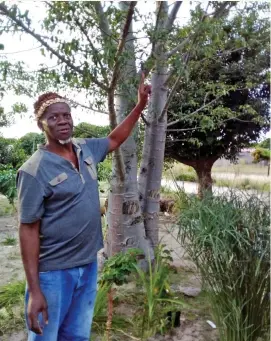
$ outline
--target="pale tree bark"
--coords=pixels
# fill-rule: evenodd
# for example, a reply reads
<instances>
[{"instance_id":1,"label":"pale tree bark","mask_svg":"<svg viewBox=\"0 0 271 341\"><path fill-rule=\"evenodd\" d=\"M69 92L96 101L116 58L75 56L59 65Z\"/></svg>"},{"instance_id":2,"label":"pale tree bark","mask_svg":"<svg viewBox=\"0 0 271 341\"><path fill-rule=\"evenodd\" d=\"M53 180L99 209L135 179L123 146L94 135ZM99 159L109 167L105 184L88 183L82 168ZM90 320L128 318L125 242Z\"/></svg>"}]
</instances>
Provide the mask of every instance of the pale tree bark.
<instances>
[{"instance_id":1,"label":"pale tree bark","mask_svg":"<svg viewBox=\"0 0 271 341\"><path fill-rule=\"evenodd\" d=\"M167 87L165 86L168 70L165 47L166 41L161 39L155 42L154 50L155 62L154 68L151 79L152 90L152 94L148 110L147 120L149 123L145 131L142 161L140 169L139 186L140 199L144 217L146 235L151 240L152 246L156 246L159 241L158 226L160 191L162 175L164 155L166 130L167 124L167 112L161 115L165 107L167 100ZM168 24L168 5L166 1L161 2L157 2L157 32L165 30ZM171 19L171 26L174 20Z\"/></svg>"},{"instance_id":2,"label":"pale tree bark","mask_svg":"<svg viewBox=\"0 0 271 341\"><path fill-rule=\"evenodd\" d=\"M176 52L180 53L185 44L181 43L173 53L166 51L166 42L165 35L170 32L182 2L176 1L170 14L169 15L167 1L157 2L156 21L156 36L159 39L153 42L153 49L149 60L155 60L155 64L152 73L152 98L149 107L147 119L150 125L146 127L143 151L143 157L140 170L139 189L140 201L144 217L146 234L151 241L153 246L157 245L159 241L158 219L160 191L164 156L166 128L167 128L167 108L176 90L176 87L183 74L179 75L169 95L167 93L169 57ZM207 9L206 9L194 34L188 38L187 43L190 43L190 50L182 56L183 72L186 67L190 56L191 50L194 46L197 36L200 31L200 24L207 18ZM228 13L229 9L234 5L228 1L223 4L213 13L213 17L218 18Z\"/></svg>"},{"instance_id":3,"label":"pale tree bark","mask_svg":"<svg viewBox=\"0 0 271 341\"><path fill-rule=\"evenodd\" d=\"M149 242L146 238L143 219L139 203L137 184L137 151L134 136L130 136L122 145L118 152L113 157L113 164L111 186L109 197L107 217L109 227L107 237L107 252L109 256L128 248L134 247L142 249L146 255L153 257L153 252ZM128 32L125 38L125 43L124 48L128 56L123 64L119 68L117 77L121 84L116 90L113 104L116 115L116 119L115 124L119 124L132 109L135 104L135 100L137 96L137 89L132 85L137 76L136 72L134 42L132 21L128 28ZM120 9L125 12L129 12L130 3L123 1L119 3ZM102 25L108 27L104 17ZM123 165L123 170L120 172L120 161ZM124 30L125 26L126 22L124 22Z\"/></svg>"}]
</instances>

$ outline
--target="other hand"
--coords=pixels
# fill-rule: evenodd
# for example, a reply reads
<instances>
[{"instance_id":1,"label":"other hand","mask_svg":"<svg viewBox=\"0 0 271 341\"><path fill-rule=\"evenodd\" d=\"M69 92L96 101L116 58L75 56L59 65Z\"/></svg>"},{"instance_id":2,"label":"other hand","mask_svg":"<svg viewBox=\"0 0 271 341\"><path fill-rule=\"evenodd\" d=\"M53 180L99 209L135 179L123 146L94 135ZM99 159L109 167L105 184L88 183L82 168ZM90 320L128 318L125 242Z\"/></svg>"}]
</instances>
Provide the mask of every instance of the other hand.
<instances>
[{"instance_id":1,"label":"other hand","mask_svg":"<svg viewBox=\"0 0 271 341\"><path fill-rule=\"evenodd\" d=\"M142 74L138 90L138 104L142 107L142 111L144 109L148 101L149 96L151 93L151 85L145 85L144 83L145 79L145 75L142 71Z\"/></svg>"},{"instance_id":2,"label":"other hand","mask_svg":"<svg viewBox=\"0 0 271 341\"><path fill-rule=\"evenodd\" d=\"M34 293L30 293L29 298L27 310L27 314L29 329L35 333L38 334L42 334L43 329L45 324L48 324L48 308L46 300L44 296L41 291L40 292ZM39 322L38 317L41 312L42 314L42 323Z\"/></svg>"}]
</instances>

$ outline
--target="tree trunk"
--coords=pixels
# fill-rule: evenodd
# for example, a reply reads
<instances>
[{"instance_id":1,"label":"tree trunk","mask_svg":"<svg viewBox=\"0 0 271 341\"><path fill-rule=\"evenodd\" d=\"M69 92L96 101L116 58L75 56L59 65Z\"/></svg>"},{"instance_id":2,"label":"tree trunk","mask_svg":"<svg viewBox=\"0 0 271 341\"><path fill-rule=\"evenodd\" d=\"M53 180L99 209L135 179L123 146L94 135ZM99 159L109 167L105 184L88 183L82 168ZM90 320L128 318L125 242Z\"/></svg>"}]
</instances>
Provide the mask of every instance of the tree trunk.
<instances>
[{"instance_id":1,"label":"tree trunk","mask_svg":"<svg viewBox=\"0 0 271 341\"><path fill-rule=\"evenodd\" d=\"M213 160L207 160L209 159L205 160L202 160L196 161L194 168L197 174L198 178L198 196L201 198L208 194L212 194L212 185L213 181L212 179L211 172L214 162Z\"/></svg>"},{"instance_id":2,"label":"tree trunk","mask_svg":"<svg viewBox=\"0 0 271 341\"><path fill-rule=\"evenodd\" d=\"M213 182L211 174L211 171L214 164L219 158L220 156L218 155L214 157L208 159L196 160L189 160L181 158L178 154L176 155L172 155L173 159L186 165L192 167L196 171L198 179L198 196L203 199L204 194L208 192L212 194L212 186Z\"/></svg>"},{"instance_id":3,"label":"tree trunk","mask_svg":"<svg viewBox=\"0 0 271 341\"><path fill-rule=\"evenodd\" d=\"M165 106L167 99L167 89L165 85L168 70L165 55L165 41L157 41L154 51L156 58L155 67L151 77L152 94L148 110L147 120L150 125L146 127L145 134L142 161L140 170L139 185L139 189L141 205L143 211L146 235L150 239L152 246L156 246L159 242L158 225L160 191L162 175L164 155L167 118L166 114L161 117L161 114ZM165 26L165 22L168 17L168 7L167 2L156 2L159 9L157 12L160 16L157 27L158 32L163 30Z\"/></svg>"},{"instance_id":4,"label":"tree trunk","mask_svg":"<svg viewBox=\"0 0 271 341\"><path fill-rule=\"evenodd\" d=\"M147 257L150 254L153 258L153 253L150 244L146 238L142 213L139 203L137 180L137 153L134 136L130 136L122 145L120 150L125 167L124 180L120 179L116 165L113 159L113 170L111 184L111 189L109 195L109 201L107 217L109 226L107 242L107 252L109 256L128 248L141 248ZM128 35L126 40L125 49L130 58L126 59L125 64L120 71L120 77L121 87L119 87L115 98L115 103L117 118L119 124L134 106L137 93L134 83L137 76L136 73L133 30L131 24ZM129 5L127 2L120 2L119 5L122 10L126 10Z\"/></svg>"}]
</instances>

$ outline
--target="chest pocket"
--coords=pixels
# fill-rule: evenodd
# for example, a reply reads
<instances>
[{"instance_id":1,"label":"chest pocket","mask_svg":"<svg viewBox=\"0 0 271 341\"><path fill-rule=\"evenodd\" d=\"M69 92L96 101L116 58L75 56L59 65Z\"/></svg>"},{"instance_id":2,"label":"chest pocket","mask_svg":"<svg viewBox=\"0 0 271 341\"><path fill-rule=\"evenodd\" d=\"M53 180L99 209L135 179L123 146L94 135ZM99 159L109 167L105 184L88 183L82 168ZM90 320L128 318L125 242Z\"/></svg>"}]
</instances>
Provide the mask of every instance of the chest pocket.
<instances>
[{"instance_id":1,"label":"chest pocket","mask_svg":"<svg viewBox=\"0 0 271 341\"><path fill-rule=\"evenodd\" d=\"M92 157L90 156L88 156L88 157L84 159L84 161L87 167L87 169L90 175L93 180L97 180L97 173L96 164L94 162Z\"/></svg>"},{"instance_id":2,"label":"chest pocket","mask_svg":"<svg viewBox=\"0 0 271 341\"><path fill-rule=\"evenodd\" d=\"M68 176L67 173L63 172L51 180L49 182L50 185L55 197L58 197L62 199L66 198L71 197L79 193L81 189L79 178L79 175L75 174L74 176Z\"/></svg>"}]
</instances>

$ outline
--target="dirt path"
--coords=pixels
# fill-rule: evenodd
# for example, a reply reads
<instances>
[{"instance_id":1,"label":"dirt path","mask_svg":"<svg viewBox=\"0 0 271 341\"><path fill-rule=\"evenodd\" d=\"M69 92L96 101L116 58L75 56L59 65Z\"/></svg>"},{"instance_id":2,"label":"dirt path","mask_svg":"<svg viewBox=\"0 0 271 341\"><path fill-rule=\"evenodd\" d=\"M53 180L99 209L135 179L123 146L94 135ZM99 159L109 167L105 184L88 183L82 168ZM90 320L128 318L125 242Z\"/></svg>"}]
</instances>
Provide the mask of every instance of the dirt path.
<instances>
[{"instance_id":1,"label":"dirt path","mask_svg":"<svg viewBox=\"0 0 271 341\"><path fill-rule=\"evenodd\" d=\"M18 242L18 232L16 219L13 217L0 217L0 274L1 272L0 281L0 287L9 283L16 280L20 280L24 278L24 275L20 256L20 252ZM16 245L11 246L2 244L7 238L16 238Z\"/></svg>"}]
</instances>

